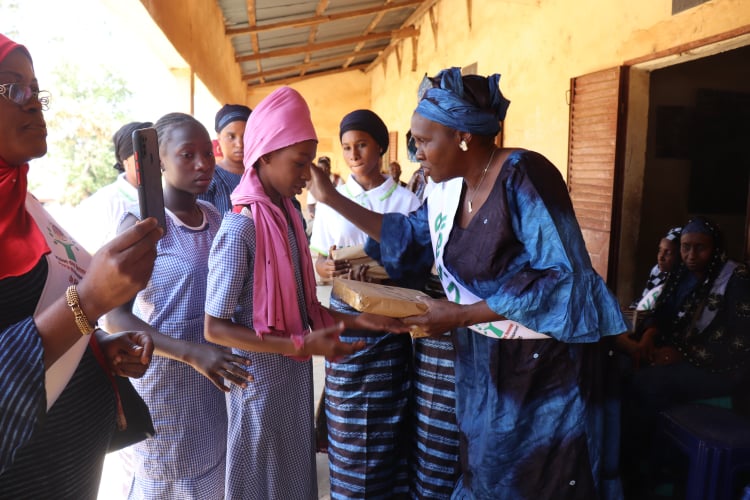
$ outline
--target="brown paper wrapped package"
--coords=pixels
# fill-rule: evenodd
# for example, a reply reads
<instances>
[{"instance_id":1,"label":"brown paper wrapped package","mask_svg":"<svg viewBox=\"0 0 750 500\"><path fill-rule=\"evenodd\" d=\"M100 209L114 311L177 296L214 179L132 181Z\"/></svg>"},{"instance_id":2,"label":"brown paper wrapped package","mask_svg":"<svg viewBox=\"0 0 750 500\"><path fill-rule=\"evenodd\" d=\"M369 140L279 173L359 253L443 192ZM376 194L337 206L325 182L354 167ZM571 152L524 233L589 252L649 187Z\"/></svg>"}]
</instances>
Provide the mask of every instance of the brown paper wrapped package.
<instances>
[{"instance_id":1,"label":"brown paper wrapped package","mask_svg":"<svg viewBox=\"0 0 750 500\"><path fill-rule=\"evenodd\" d=\"M389 279L389 277L383 266L381 266L378 262L367 255L364 250L364 245L357 245L333 250L332 257L335 260L347 260L353 269L364 264L368 266L367 272L367 276L376 280L381 281Z\"/></svg>"},{"instance_id":2,"label":"brown paper wrapped package","mask_svg":"<svg viewBox=\"0 0 750 500\"><path fill-rule=\"evenodd\" d=\"M430 297L421 291L385 285L363 282L340 278L333 278L333 293L357 311L372 313L394 318L400 318L423 314L427 308L426 304L420 301L418 297ZM410 332L413 337L421 337L426 335L417 327L412 327Z\"/></svg>"}]
</instances>

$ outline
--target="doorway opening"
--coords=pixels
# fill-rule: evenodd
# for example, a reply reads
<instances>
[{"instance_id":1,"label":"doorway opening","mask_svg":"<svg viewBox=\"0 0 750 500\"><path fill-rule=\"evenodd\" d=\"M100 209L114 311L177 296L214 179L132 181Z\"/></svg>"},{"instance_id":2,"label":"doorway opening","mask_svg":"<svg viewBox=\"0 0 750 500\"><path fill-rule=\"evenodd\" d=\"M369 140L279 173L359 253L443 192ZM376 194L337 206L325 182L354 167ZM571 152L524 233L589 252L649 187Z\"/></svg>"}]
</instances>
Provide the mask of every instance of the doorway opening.
<instances>
[{"instance_id":1,"label":"doorway opening","mask_svg":"<svg viewBox=\"0 0 750 500\"><path fill-rule=\"evenodd\" d=\"M745 36L656 60L634 65L629 68L628 120L623 178L623 200L617 280L617 296L625 304L639 292L656 260L657 245L669 228L683 223L693 215L705 215L718 224L724 234L729 258L741 261L748 259L748 226L750 222L748 206L748 191L750 174L750 40Z\"/></svg>"}]
</instances>

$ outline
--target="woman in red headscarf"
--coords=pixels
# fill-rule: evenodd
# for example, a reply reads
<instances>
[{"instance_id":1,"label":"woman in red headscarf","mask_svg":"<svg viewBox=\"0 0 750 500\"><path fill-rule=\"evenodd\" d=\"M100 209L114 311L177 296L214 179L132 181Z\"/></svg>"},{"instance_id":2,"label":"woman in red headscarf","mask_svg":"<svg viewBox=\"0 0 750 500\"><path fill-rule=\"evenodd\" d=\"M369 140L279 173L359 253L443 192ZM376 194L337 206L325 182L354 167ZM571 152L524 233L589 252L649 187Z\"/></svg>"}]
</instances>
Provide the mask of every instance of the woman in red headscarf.
<instances>
[{"instance_id":1,"label":"woman in red headscarf","mask_svg":"<svg viewBox=\"0 0 750 500\"><path fill-rule=\"evenodd\" d=\"M156 254L155 243L162 234L153 218L131 228L91 257L49 216L39 202L27 192L28 161L46 154L46 126L42 113L47 103L46 92L40 91L28 49L0 34L0 491L5 498L96 498L103 459L117 428L125 424L113 375L141 376L148 365L154 346L148 334L131 332L110 336L95 328L97 317L130 299L148 281Z\"/></svg>"}]
</instances>

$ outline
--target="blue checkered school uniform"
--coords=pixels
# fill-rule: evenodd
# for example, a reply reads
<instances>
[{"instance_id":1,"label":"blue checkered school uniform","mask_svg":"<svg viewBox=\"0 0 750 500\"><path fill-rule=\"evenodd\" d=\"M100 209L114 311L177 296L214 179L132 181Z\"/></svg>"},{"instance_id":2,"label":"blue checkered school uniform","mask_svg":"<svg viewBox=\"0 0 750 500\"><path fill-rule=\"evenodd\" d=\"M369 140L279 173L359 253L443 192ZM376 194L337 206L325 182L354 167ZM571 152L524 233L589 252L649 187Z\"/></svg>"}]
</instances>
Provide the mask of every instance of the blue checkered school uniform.
<instances>
[{"instance_id":1,"label":"blue checkered school uniform","mask_svg":"<svg viewBox=\"0 0 750 500\"><path fill-rule=\"evenodd\" d=\"M227 396L229 419L229 433L227 451L226 499L303 499L318 499L314 442L314 415L312 360L300 362L279 354L259 353L233 349L235 353L251 359L249 370L255 379L244 389L233 386ZM256 234L252 219L243 214L227 213L214 242L210 257L206 313L218 318L231 319L236 323L252 328L253 304L253 280ZM303 318L307 318L299 258L310 258L299 251L307 246L298 244L292 229L289 225L287 233L295 268L296 283L279 283L279 286L296 286L298 303L289 306L300 308Z\"/></svg>"},{"instance_id":2,"label":"blue checkered school uniform","mask_svg":"<svg viewBox=\"0 0 750 500\"><path fill-rule=\"evenodd\" d=\"M198 199L206 201L210 203L216 207L222 217L232 209L232 205L230 196L241 180L242 175L231 172L222 168L217 165L215 171L208 189L205 193L198 195Z\"/></svg>"},{"instance_id":3,"label":"blue checkered school uniform","mask_svg":"<svg viewBox=\"0 0 750 500\"><path fill-rule=\"evenodd\" d=\"M131 447L134 459L135 475L128 498L179 499L223 499L227 427L227 418L224 394L205 377L186 364L155 355L147 372L141 379L133 380L133 384L149 406L156 431L156 436ZM205 343L203 328L209 253L213 239L220 226L221 217L216 209L208 203L199 201L199 206L204 214L204 223L199 227L187 227L168 211L165 234L157 245L157 257L152 276L146 288L137 295L133 313L166 335L195 343Z\"/></svg>"}]
</instances>

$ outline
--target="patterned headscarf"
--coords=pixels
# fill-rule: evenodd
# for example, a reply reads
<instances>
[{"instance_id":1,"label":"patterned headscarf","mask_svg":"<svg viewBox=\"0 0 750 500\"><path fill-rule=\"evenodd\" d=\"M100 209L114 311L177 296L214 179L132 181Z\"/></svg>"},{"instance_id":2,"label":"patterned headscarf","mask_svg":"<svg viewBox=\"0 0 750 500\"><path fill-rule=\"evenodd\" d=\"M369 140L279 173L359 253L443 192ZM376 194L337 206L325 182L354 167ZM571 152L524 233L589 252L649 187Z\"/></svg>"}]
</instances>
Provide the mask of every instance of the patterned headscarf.
<instances>
[{"instance_id":1,"label":"patterned headscarf","mask_svg":"<svg viewBox=\"0 0 750 500\"><path fill-rule=\"evenodd\" d=\"M505 119L506 114L510 101L505 99L499 87L500 74L493 74L485 79L490 103L485 107L479 107L467 94L460 68L454 67L440 71L436 77L432 78L426 77L420 88L419 102L415 111L419 114L428 119L455 130L468 132L480 135L491 136L497 135L500 130L500 122Z\"/></svg>"},{"instance_id":2,"label":"patterned headscarf","mask_svg":"<svg viewBox=\"0 0 750 500\"><path fill-rule=\"evenodd\" d=\"M683 228L681 235L696 233L709 234L713 241L714 247L704 280L689 290L685 298L678 305L680 294L686 292L685 287L690 278L691 274L684 263L680 263L677 269L668 276L662 295L658 299L657 308L662 304L672 303L677 309L668 331L663 332L665 340L677 347L690 362L698 366L705 366L715 371L727 371L735 368L736 364L727 357L730 352L737 349L736 345L729 346L737 341L729 338L726 332L715 338L716 326L713 321L718 312L722 312L730 315L735 311L723 311L725 289L732 272L737 266L727 260L723 245L723 238L717 226L704 217L697 216L691 219ZM728 324L722 324L718 328L728 330ZM734 321L734 317L726 321Z\"/></svg>"},{"instance_id":3,"label":"patterned headscarf","mask_svg":"<svg viewBox=\"0 0 750 500\"><path fill-rule=\"evenodd\" d=\"M679 243L679 239L681 235L683 228L679 226L675 226L677 227L670 228L664 238L670 241L675 241L676 239Z\"/></svg>"}]
</instances>

